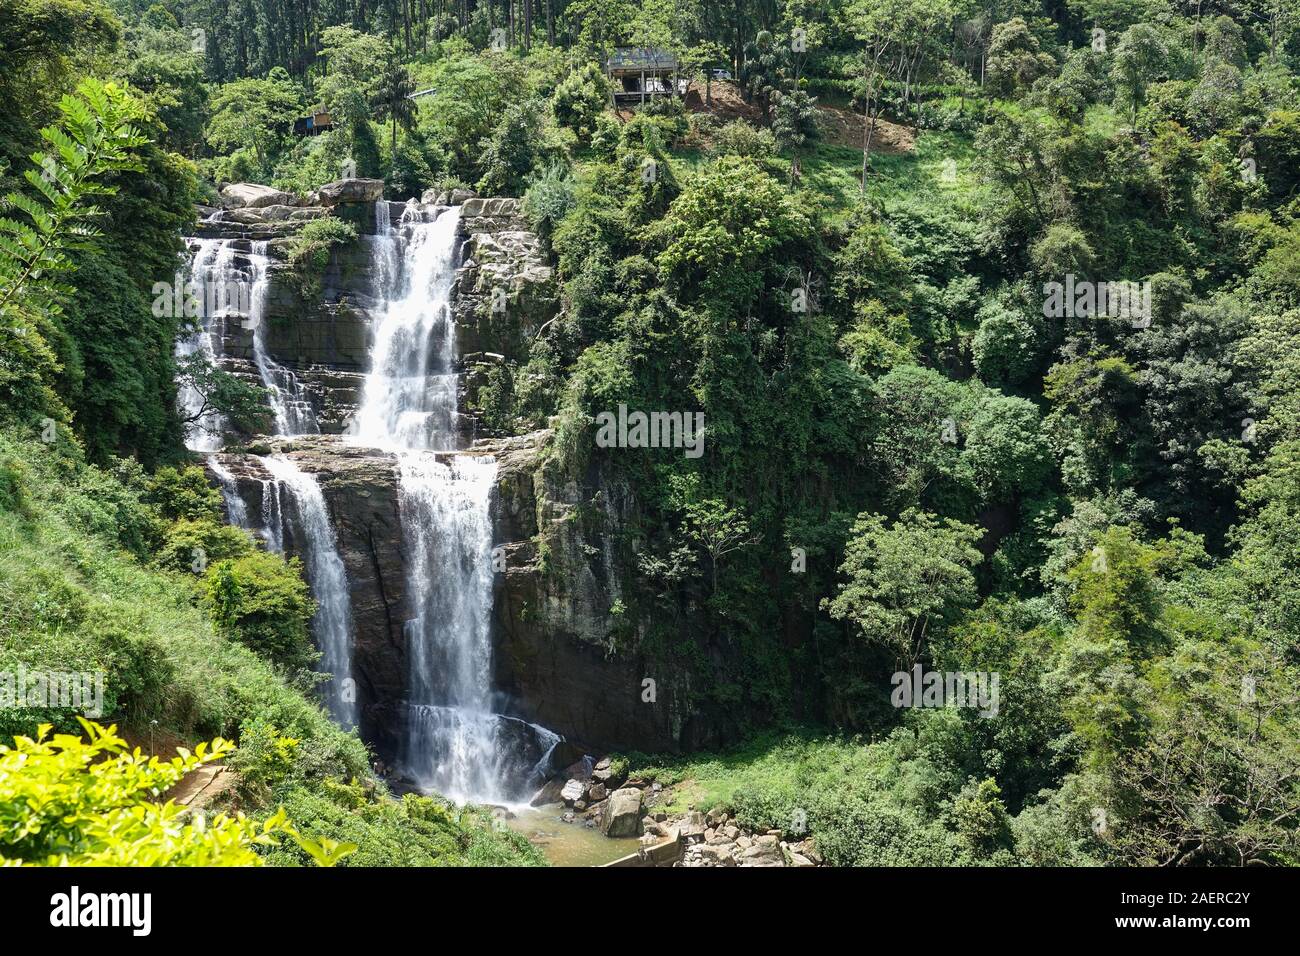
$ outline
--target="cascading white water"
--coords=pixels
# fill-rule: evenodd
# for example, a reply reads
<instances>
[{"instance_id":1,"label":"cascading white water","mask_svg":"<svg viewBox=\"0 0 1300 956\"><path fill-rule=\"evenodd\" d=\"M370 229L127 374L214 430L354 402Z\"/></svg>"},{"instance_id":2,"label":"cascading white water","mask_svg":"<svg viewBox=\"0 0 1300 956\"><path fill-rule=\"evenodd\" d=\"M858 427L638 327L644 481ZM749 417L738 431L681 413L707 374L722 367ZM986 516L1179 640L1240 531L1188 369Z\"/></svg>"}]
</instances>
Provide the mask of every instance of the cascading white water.
<instances>
[{"instance_id":1,"label":"cascading white water","mask_svg":"<svg viewBox=\"0 0 1300 956\"><path fill-rule=\"evenodd\" d=\"M321 669L332 677L324 686L323 693L332 717L346 729L355 726L357 717L355 688L350 676L352 664L352 618L345 567L338 553L333 529L320 486L315 477L301 471L291 459L281 455L272 455L260 460L273 477L278 488L287 488L297 513L298 527L301 533L308 579L318 608L313 620L313 632L322 654Z\"/></svg>"},{"instance_id":2,"label":"cascading white water","mask_svg":"<svg viewBox=\"0 0 1300 956\"><path fill-rule=\"evenodd\" d=\"M394 452L399 459L401 520L409 551L407 574L414 615L405 627L409 650L408 719L401 757L403 774L421 788L436 790L454 799L487 802L509 801L534 781L531 774L559 739L547 730L493 712L491 686L492 529L490 507L497 466L489 456L447 455L457 449L457 382L451 296L455 274L459 210L427 211L411 202L397 225L392 224L387 202L376 203L377 234L372 240L372 263L379 309L371 361L352 441Z\"/></svg>"},{"instance_id":3,"label":"cascading white water","mask_svg":"<svg viewBox=\"0 0 1300 956\"><path fill-rule=\"evenodd\" d=\"M221 462L217 456L212 455L207 458L208 467L217 478L227 509L229 523L240 528L249 528L246 505L239 493L237 481L235 477Z\"/></svg>"},{"instance_id":4,"label":"cascading white water","mask_svg":"<svg viewBox=\"0 0 1300 956\"><path fill-rule=\"evenodd\" d=\"M454 329L450 314L450 296L454 279L458 210L450 209L428 222L419 206L409 205L397 227L392 225L386 201L376 204L377 233L372 248L377 297L384 304L372 347L371 365L355 420L355 436L359 443L395 451L455 449L455 435L457 378L454 368Z\"/></svg>"},{"instance_id":5,"label":"cascading white water","mask_svg":"<svg viewBox=\"0 0 1300 956\"><path fill-rule=\"evenodd\" d=\"M216 283L216 288L225 288L239 279L234 263L234 246L229 240L200 240L190 268L191 281L207 284ZM226 316L222 315L204 315L189 336L176 343L176 359L182 360L201 353L214 365L221 352L221 341ZM185 443L191 449L197 451L215 451L221 447L223 422L219 413L210 408L186 426ZM179 401L187 419L198 414L204 405L204 398L189 383L180 390Z\"/></svg>"},{"instance_id":6,"label":"cascading white water","mask_svg":"<svg viewBox=\"0 0 1300 956\"><path fill-rule=\"evenodd\" d=\"M265 307L270 285L268 241L254 241L249 257L251 277L250 312L246 323L253 331L253 356L263 385L268 391L268 398L275 420L275 434L281 436L291 436L321 433L315 412L304 394L297 375L275 362L270 356L266 347Z\"/></svg>"},{"instance_id":7,"label":"cascading white water","mask_svg":"<svg viewBox=\"0 0 1300 956\"><path fill-rule=\"evenodd\" d=\"M335 533L317 477L302 471L292 459L282 455L254 456L272 478L261 480L261 502L260 525L251 523L234 475L213 455L207 462L220 484L231 524L261 535L270 551L283 554L289 541L296 543L304 558L306 575L317 609L311 624L312 634L322 655L319 667L330 677L321 690L331 716L341 725L350 729L358 723L355 686L352 676L353 624L346 568L338 552Z\"/></svg>"},{"instance_id":8,"label":"cascading white water","mask_svg":"<svg viewBox=\"0 0 1300 956\"><path fill-rule=\"evenodd\" d=\"M286 490L298 517L298 541L304 554L308 582L318 606L311 629L322 655L321 668L331 676L323 691L332 717L347 728L355 725L357 715L351 675L352 643L352 613L345 569L337 549L334 532L318 480L281 455L258 459L273 478L261 481L261 526L253 528L233 475L212 455L207 461L220 482L231 523L261 533L270 550L283 553L286 542L286 517L282 491ZM273 414L276 438L319 433L316 416L295 374L274 361L267 352L265 310L270 283L268 242L252 241L244 269L237 264L236 239L200 240L192 268L194 280L224 291L246 283L246 312L235 317L253 332L253 356ZM177 347L181 357L203 350L214 365L222 355L222 338L228 313L208 315L195 334ZM193 450L214 451L222 447L221 418L210 412L192 425L186 442ZM181 396L182 406L193 414L202 405L202 397L187 388Z\"/></svg>"}]
</instances>

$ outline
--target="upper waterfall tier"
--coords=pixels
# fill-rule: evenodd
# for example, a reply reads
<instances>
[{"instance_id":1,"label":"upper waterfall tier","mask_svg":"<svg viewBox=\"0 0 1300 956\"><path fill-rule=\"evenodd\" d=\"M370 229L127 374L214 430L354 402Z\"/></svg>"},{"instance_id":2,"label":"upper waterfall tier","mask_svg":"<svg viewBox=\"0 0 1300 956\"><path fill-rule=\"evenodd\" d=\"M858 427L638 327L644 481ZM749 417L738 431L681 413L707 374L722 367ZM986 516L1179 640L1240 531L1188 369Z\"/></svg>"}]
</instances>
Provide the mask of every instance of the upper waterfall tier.
<instances>
[{"instance_id":1,"label":"upper waterfall tier","mask_svg":"<svg viewBox=\"0 0 1300 956\"><path fill-rule=\"evenodd\" d=\"M371 238L375 298L380 302L370 366L352 434L359 444L396 451L452 449L457 446L458 384L455 331L451 303L457 264L459 213L457 208L426 210L412 203L397 223L390 222L390 204L380 202L376 211L377 234Z\"/></svg>"}]
</instances>

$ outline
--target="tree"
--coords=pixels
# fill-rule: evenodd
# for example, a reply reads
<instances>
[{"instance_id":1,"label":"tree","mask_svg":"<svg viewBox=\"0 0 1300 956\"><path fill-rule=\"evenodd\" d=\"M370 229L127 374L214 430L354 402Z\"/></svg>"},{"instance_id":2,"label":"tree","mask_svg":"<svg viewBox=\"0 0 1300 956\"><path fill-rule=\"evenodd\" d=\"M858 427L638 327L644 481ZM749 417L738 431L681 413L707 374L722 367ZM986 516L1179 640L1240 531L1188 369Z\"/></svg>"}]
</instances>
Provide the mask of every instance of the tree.
<instances>
[{"instance_id":1,"label":"tree","mask_svg":"<svg viewBox=\"0 0 1300 956\"><path fill-rule=\"evenodd\" d=\"M301 111L303 103L301 91L282 68L276 68L265 78L244 78L222 85L211 98L211 114L205 134L208 144L220 150L236 148L253 150L261 174L269 173L269 159L277 153L283 136Z\"/></svg>"},{"instance_id":2,"label":"tree","mask_svg":"<svg viewBox=\"0 0 1300 956\"><path fill-rule=\"evenodd\" d=\"M848 13L854 34L863 44L861 64L861 85L858 94L863 103L863 157L860 189L865 194L870 152L883 102L881 94L886 79L894 78L904 82L904 105L909 97L911 84L923 64L933 34L943 22L951 19L951 10L946 0L853 0Z\"/></svg>"},{"instance_id":3,"label":"tree","mask_svg":"<svg viewBox=\"0 0 1300 956\"><path fill-rule=\"evenodd\" d=\"M134 123L141 115L138 103L121 87L88 79L79 84L76 95L65 96L60 103L62 125L40 131L49 149L32 157L38 169L27 169L23 176L42 201L14 191L4 198L4 206L23 213L27 221L0 217L0 326L7 341L0 352L0 393L11 411L68 420L67 408L52 390L57 364L46 337L59 334L52 321L61 311L60 298L70 291L55 278L73 269L72 251L93 249L100 232L94 224L101 214L95 199L113 196L117 187L105 181L113 173L142 168L134 151L145 143Z\"/></svg>"},{"instance_id":4,"label":"tree","mask_svg":"<svg viewBox=\"0 0 1300 956\"><path fill-rule=\"evenodd\" d=\"M1002 95L1012 97L1030 87L1037 79L1050 73L1055 67L1055 61L1051 55L1041 51L1039 41L1022 17L1016 17L1008 21L994 26L988 45L987 58L987 76L990 87Z\"/></svg>"},{"instance_id":5,"label":"tree","mask_svg":"<svg viewBox=\"0 0 1300 956\"><path fill-rule=\"evenodd\" d=\"M719 567L723 558L757 542L762 536L751 532L749 523L741 511L716 498L705 498L700 495L698 476L676 479L673 486L678 506L683 515L682 527L686 535L709 556L711 573L712 593L717 593Z\"/></svg>"},{"instance_id":6,"label":"tree","mask_svg":"<svg viewBox=\"0 0 1300 956\"><path fill-rule=\"evenodd\" d=\"M933 634L955 619L957 611L974 603L978 593L972 570L982 559L974 545L983 534L978 528L909 508L891 523L881 515L864 512L857 517L840 571L847 579L834 598L821 602L833 619L850 622L865 642L892 654L900 669L909 669L922 657Z\"/></svg>"},{"instance_id":7,"label":"tree","mask_svg":"<svg viewBox=\"0 0 1300 956\"><path fill-rule=\"evenodd\" d=\"M390 145L392 156L395 162L397 151L397 130L398 124L408 130L413 123L417 110L415 102L411 97L415 90L414 82L408 69L390 58L384 73L381 87L378 98L389 118L391 138Z\"/></svg>"},{"instance_id":8,"label":"tree","mask_svg":"<svg viewBox=\"0 0 1300 956\"><path fill-rule=\"evenodd\" d=\"M326 59L326 73L317 90L327 109L347 125L368 120L370 102L385 102L395 83L400 85L402 77L393 57L381 37L360 32L348 26L333 26L323 31L321 38L322 53Z\"/></svg>"},{"instance_id":9,"label":"tree","mask_svg":"<svg viewBox=\"0 0 1300 956\"><path fill-rule=\"evenodd\" d=\"M248 433L257 433L265 428L270 415L266 388L249 383L215 366L203 352L197 351L177 361L176 382L180 392L192 391L200 400L197 407L181 417L184 424L193 424L214 413L225 416L236 429Z\"/></svg>"},{"instance_id":10,"label":"tree","mask_svg":"<svg viewBox=\"0 0 1300 956\"><path fill-rule=\"evenodd\" d=\"M280 555L259 551L209 565L206 575L204 601L214 621L222 632L274 662L292 670L309 668L318 658L310 640L309 625L317 607L301 575L301 567L297 557L286 562Z\"/></svg>"},{"instance_id":11,"label":"tree","mask_svg":"<svg viewBox=\"0 0 1300 956\"><path fill-rule=\"evenodd\" d=\"M1165 39L1157 28L1147 23L1137 23L1125 30L1116 46L1110 74L1120 96L1129 103L1131 119L1135 121L1139 107L1144 103L1147 85L1165 68L1169 53Z\"/></svg>"}]
</instances>

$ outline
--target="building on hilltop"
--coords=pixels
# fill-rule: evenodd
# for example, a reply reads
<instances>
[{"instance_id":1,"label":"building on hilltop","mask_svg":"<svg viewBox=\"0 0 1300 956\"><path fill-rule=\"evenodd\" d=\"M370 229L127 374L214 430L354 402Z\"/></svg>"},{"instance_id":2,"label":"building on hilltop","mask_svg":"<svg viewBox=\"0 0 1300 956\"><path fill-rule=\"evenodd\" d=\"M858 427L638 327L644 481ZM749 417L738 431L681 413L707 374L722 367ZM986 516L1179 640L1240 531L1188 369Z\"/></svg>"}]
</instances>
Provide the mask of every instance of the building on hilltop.
<instances>
[{"instance_id":1,"label":"building on hilltop","mask_svg":"<svg viewBox=\"0 0 1300 956\"><path fill-rule=\"evenodd\" d=\"M683 95L685 81L678 79L679 65L676 55L663 49L651 47L621 47L616 49L606 62L606 74L612 85L615 105L642 104L657 97Z\"/></svg>"}]
</instances>

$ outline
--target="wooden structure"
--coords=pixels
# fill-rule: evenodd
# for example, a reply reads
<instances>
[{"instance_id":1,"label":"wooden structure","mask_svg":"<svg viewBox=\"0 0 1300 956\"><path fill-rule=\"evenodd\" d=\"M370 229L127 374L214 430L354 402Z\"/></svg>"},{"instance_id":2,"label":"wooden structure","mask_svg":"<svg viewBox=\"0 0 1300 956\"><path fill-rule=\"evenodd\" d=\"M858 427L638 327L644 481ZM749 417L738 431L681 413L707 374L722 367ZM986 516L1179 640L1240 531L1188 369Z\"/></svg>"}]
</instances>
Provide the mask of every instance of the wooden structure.
<instances>
[{"instance_id":1,"label":"wooden structure","mask_svg":"<svg viewBox=\"0 0 1300 956\"><path fill-rule=\"evenodd\" d=\"M294 120L293 131L295 135L304 136L317 135L332 128L333 124L331 115L327 112L322 111Z\"/></svg>"},{"instance_id":2,"label":"wooden structure","mask_svg":"<svg viewBox=\"0 0 1300 956\"><path fill-rule=\"evenodd\" d=\"M677 59L672 53L658 48L646 47L625 47L616 49L606 62L606 74L611 83L615 105L638 103L642 104L656 97L677 95L680 91L678 78L679 66Z\"/></svg>"}]
</instances>

